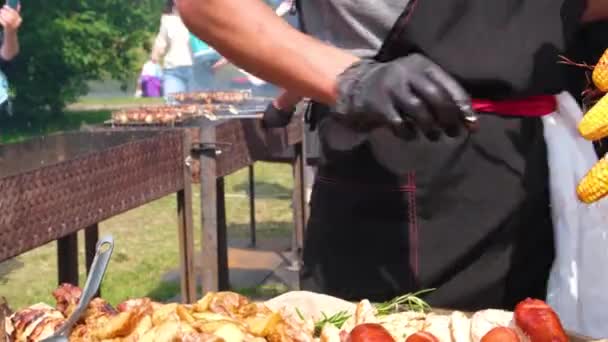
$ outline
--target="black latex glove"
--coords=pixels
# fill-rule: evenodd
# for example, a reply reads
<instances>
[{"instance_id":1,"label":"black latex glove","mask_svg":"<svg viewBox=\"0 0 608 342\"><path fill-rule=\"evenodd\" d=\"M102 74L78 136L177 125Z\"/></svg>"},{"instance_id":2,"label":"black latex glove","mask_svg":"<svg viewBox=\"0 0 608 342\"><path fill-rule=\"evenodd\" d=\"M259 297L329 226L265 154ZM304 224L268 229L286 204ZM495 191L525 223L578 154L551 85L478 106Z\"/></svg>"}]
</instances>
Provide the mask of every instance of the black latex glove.
<instances>
[{"instance_id":1,"label":"black latex glove","mask_svg":"<svg viewBox=\"0 0 608 342\"><path fill-rule=\"evenodd\" d=\"M279 128L286 127L290 122L293 115L294 115L295 109L287 110L283 110L276 108L272 102L267 106L267 107L263 115L262 122L262 126L265 128Z\"/></svg>"},{"instance_id":2,"label":"black latex glove","mask_svg":"<svg viewBox=\"0 0 608 342\"><path fill-rule=\"evenodd\" d=\"M412 54L389 62L383 63L367 59L361 60L345 70L338 78L338 100L333 110L342 119L354 126L371 128L387 124L397 128L406 127L417 128L430 137L439 135L442 131L451 136L458 135L463 125L467 123L465 117L468 113L468 121L474 121L470 98L466 91L450 76L437 65L420 54Z\"/></svg>"}]
</instances>

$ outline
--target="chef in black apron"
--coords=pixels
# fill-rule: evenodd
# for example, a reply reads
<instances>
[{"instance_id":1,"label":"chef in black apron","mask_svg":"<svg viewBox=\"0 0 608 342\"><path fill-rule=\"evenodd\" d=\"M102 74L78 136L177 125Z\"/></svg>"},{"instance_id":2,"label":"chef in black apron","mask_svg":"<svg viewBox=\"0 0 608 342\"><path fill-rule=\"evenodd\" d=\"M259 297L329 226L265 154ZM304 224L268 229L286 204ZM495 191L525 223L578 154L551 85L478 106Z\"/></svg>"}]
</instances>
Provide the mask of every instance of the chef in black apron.
<instances>
[{"instance_id":1,"label":"chef in black apron","mask_svg":"<svg viewBox=\"0 0 608 342\"><path fill-rule=\"evenodd\" d=\"M318 131L321 144L321 158L311 200L311 212L305 239L302 288L353 300L365 298L379 302L407 292L428 288L437 288L427 298L431 305L471 310L488 307L509 308L525 297L543 298L554 252L549 203L547 157L540 117L556 110L555 95L565 88L558 57L578 30L586 3L580 0L499 1L475 0L404 0L402 11L376 55L361 58L337 76L335 101L312 104L310 125ZM187 26L210 42L266 79L276 78L278 85L298 84L297 80L272 74L282 66L280 62L251 57L253 48L241 46L223 33L239 24L237 20L207 28L197 22L197 15L212 20L211 7L223 5L220 1L203 6L195 1L182 0ZM474 131L464 117L473 109L478 113ZM304 85L297 91L314 98L317 93L306 94ZM247 1L249 13L258 7Z\"/></svg>"}]
</instances>

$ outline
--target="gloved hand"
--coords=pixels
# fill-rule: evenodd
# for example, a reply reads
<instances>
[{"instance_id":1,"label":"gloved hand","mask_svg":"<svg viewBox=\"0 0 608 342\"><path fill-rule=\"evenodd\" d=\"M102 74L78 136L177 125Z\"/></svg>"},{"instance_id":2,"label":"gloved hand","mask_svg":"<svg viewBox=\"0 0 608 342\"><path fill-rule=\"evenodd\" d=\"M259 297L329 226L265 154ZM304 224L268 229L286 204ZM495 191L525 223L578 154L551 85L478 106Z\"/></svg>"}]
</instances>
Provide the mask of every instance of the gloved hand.
<instances>
[{"instance_id":1,"label":"gloved hand","mask_svg":"<svg viewBox=\"0 0 608 342\"><path fill-rule=\"evenodd\" d=\"M463 125L475 120L470 98L466 91L450 76L437 65L420 54L413 54L385 63L364 59L347 68L338 78L338 100L332 111L340 118L353 126L372 128L388 124L396 128L407 127L416 127L429 137L438 137L442 131L453 137L459 134Z\"/></svg>"},{"instance_id":2,"label":"gloved hand","mask_svg":"<svg viewBox=\"0 0 608 342\"><path fill-rule=\"evenodd\" d=\"M278 109L272 101L267 107L263 115L262 122L262 126L265 128L279 128L286 127L290 123L291 119L295 112L295 108L287 110Z\"/></svg>"}]
</instances>

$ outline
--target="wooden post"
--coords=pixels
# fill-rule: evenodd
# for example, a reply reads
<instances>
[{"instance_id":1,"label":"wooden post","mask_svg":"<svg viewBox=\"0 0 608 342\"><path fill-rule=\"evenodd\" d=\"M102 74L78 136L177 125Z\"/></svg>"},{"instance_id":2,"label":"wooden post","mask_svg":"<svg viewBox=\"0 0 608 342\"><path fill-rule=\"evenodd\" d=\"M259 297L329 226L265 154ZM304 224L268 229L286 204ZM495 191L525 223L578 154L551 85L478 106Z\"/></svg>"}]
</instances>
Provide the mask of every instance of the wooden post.
<instances>
[{"instance_id":1,"label":"wooden post","mask_svg":"<svg viewBox=\"0 0 608 342\"><path fill-rule=\"evenodd\" d=\"M5 298L1 296L0 297L0 341L11 341L7 329L7 324L6 326L5 321L11 314L8 305Z\"/></svg>"},{"instance_id":2,"label":"wooden post","mask_svg":"<svg viewBox=\"0 0 608 342\"><path fill-rule=\"evenodd\" d=\"M216 150L213 148L204 148L204 143L215 143L215 127L205 127L200 129L200 140L201 148L199 160L200 160L200 200L201 210L202 232L201 240L202 248L202 288L203 294L212 291L219 291L218 266L218 225L217 190L216 183L217 173Z\"/></svg>"},{"instance_id":3,"label":"wooden post","mask_svg":"<svg viewBox=\"0 0 608 342\"><path fill-rule=\"evenodd\" d=\"M180 272L181 298L183 303L193 303L196 299L197 295L196 290L196 273L194 265L194 236L192 206L192 173L190 167L185 161L191 156L191 140L187 132L183 132L183 141L184 149L183 153L184 161L184 189L177 192L178 235L179 239L180 259Z\"/></svg>"}]
</instances>

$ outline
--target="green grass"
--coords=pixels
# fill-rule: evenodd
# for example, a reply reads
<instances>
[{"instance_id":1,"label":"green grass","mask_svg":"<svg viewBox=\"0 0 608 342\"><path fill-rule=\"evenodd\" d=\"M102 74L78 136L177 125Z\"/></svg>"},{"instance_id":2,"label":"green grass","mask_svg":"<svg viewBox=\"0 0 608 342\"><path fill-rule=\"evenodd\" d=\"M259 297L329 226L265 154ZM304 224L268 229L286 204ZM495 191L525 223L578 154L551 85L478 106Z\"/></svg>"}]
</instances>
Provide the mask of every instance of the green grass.
<instances>
[{"instance_id":1,"label":"green grass","mask_svg":"<svg viewBox=\"0 0 608 342\"><path fill-rule=\"evenodd\" d=\"M113 234L116 244L114 253L102 287L102 296L114 304L128 298L147 296L160 301L171 299L181 291L174 277L166 277L167 273L175 274L179 268L178 254L176 196L168 196L143 206L132 210L100 223L100 234ZM0 264L0 297L5 296L12 308L20 308L39 302L54 303L51 293L57 285L56 243L50 243ZM258 238L263 239L269 237L288 237L292 226L291 195L292 186L291 167L284 165L257 163L256 168L256 213ZM58 117L43 117L23 122L13 119L10 124L0 123L0 142L15 142L34 136L60 131L77 129L84 123L90 124L102 122L109 117L109 111L91 111L87 112L70 112ZM246 238L249 231L249 210L247 192L247 170L242 170L226 178L226 204L229 238ZM194 199L193 204L196 243L196 251L200 252L200 222L199 191L196 185L193 192ZM257 288L238 289L245 294L267 296L286 291L282 286L265 286ZM79 238L80 245L79 260L81 280L83 285L85 275L84 264L83 237L81 232Z\"/></svg>"}]
</instances>

